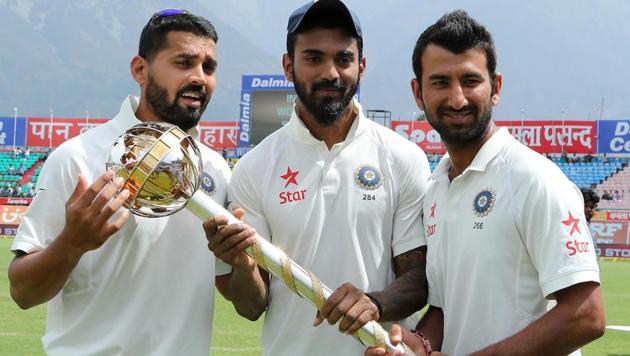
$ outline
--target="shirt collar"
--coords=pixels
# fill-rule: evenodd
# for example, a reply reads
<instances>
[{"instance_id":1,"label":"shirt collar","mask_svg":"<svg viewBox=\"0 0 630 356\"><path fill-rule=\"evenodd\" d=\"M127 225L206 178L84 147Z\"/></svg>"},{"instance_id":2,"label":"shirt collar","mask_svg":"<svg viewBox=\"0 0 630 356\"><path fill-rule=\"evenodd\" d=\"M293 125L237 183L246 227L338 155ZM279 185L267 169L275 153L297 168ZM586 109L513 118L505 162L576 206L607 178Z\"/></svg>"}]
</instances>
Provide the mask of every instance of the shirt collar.
<instances>
[{"instance_id":1,"label":"shirt collar","mask_svg":"<svg viewBox=\"0 0 630 356\"><path fill-rule=\"evenodd\" d=\"M463 174L467 171L485 171L489 163L510 140L514 140L506 127L501 127L485 142L469 166L464 170ZM452 165L449 155L446 153L435 169L431 176L432 179L439 180L448 179L448 174Z\"/></svg>"},{"instance_id":2,"label":"shirt collar","mask_svg":"<svg viewBox=\"0 0 630 356\"><path fill-rule=\"evenodd\" d=\"M112 119L111 123L119 132L123 132L127 130L131 127L143 122L137 118L135 114L138 108L139 104L139 98L131 95L128 95L122 104L119 113ZM187 131L187 133L197 140L199 137L199 125L196 126Z\"/></svg>"},{"instance_id":3,"label":"shirt collar","mask_svg":"<svg viewBox=\"0 0 630 356\"><path fill-rule=\"evenodd\" d=\"M297 113L297 105L295 104L288 125L289 132L293 137L302 142L310 144L319 144L324 143L313 136ZM353 109L355 116L355 118L345 139L344 142L349 142L362 133L366 128L367 123L365 121L367 119L363 113L362 107L356 98L353 98Z\"/></svg>"}]
</instances>

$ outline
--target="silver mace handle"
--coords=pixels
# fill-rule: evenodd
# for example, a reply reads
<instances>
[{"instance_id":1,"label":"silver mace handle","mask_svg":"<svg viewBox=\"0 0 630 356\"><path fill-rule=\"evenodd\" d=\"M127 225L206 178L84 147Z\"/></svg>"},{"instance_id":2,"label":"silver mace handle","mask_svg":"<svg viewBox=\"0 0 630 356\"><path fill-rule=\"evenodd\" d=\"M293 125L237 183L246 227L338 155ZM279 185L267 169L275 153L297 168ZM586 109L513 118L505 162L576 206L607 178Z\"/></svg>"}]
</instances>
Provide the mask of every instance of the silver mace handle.
<instances>
[{"instance_id":1,"label":"silver mace handle","mask_svg":"<svg viewBox=\"0 0 630 356\"><path fill-rule=\"evenodd\" d=\"M289 289L308 300L320 310L326 299L332 294L332 290L326 286L311 272L304 269L288 257L284 252L256 234L256 242L254 246L247 248L245 252L256 261L258 265L266 270L276 277L282 279ZM353 336L365 345L377 347L383 347L390 351L397 351L412 355L413 353L404 343L394 346L389 339L388 334L377 321L370 321L361 327ZM187 202L186 207L203 220L216 216L227 216L229 224L241 222L227 210L217 203L206 194L198 190Z\"/></svg>"}]
</instances>

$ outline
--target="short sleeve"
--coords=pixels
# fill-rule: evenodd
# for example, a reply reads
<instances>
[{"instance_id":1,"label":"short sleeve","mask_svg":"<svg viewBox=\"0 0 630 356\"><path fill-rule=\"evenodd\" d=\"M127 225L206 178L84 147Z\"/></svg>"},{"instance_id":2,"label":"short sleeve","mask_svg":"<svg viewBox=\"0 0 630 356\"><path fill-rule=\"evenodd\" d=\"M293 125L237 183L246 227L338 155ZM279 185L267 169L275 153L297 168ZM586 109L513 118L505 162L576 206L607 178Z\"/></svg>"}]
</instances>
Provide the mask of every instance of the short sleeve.
<instances>
[{"instance_id":1,"label":"short sleeve","mask_svg":"<svg viewBox=\"0 0 630 356\"><path fill-rule=\"evenodd\" d=\"M258 235L270 241L270 230L263 213L261 201L261 195L251 176L249 167L244 159L240 159L237 163L234 168L228 191L228 200L230 208L235 207L240 207L245 211L244 222L255 229Z\"/></svg>"},{"instance_id":2,"label":"short sleeve","mask_svg":"<svg viewBox=\"0 0 630 356\"><path fill-rule=\"evenodd\" d=\"M22 251L26 253L32 253L45 249L61 232L65 224L65 203L72 193L77 182L80 170L72 161L64 158L66 155L64 150L59 149L52 153L43 166L36 187L36 194L26 212L18 229L11 248L12 251Z\"/></svg>"},{"instance_id":3,"label":"short sleeve","mask_svg":"<svg viewBox=\"0 0 630 356\"><path fill-rule=\"evenodd\" d=\"M405 148L404 152L400 152L396 160L398 167L400 187L397 206L394 214L392 247L394 257L418 247L426 245L426 241L421 217L423 200L428 184L428 179L430 174L430 170L427 158L425 154L419 147L414 144L409 143Z\"/></svg>"},{"instance_id":4,"label":"short sleeve","mask_svg":"<svg viewBox=\"0 0 630 356\"><path fill-rule=\"evenodd\" d=\"M599 283L599 270L593 244L584 214L582 195L576 186L565 178L552 175L548 175L544 177L536 177L516 194L522 196L516 201L523 201L522 211L516 214L517 227L521 233L525 245L539 276L539 284L544 295L548 298L552 298L552 294L559 290L579 283L591 281Z\"/></svg>"}]
</instances>

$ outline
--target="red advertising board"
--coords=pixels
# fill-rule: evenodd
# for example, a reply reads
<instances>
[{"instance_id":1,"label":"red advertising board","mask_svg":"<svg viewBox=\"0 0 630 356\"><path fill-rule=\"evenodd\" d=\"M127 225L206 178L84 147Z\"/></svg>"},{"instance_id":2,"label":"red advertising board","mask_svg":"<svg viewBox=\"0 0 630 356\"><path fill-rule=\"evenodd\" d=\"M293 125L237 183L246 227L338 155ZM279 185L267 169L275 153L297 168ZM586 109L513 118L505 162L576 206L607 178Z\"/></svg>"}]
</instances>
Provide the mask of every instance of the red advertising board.
<instances>
[{"instance_id":1,"label":"red advertising board","mask_svg":"<svg viewBox=\"0 0 630 356\"><path fill-rule=\"evenodd\" d=\"M561 153L563 149L569 153L581 153L583 154L596 152L596 123L589 121L500 121L496 122L498 126L507 126L511 134L518 140L529 147L538 152L545 153Z\"/></svg>"},{"instance_id":2,"label":"red advertising board","mask_svg":"<svg viewBox=\"0 0 630 356\"><path fill-rule=\"evenodd\" d=\"M0 205L28 205L31 203L32 199L33 198L25 197L0 197Z\"/></svg>"},{"instance_id":3,"label":"red advertising board","mask_svg":"<svg viewBox=\"0 0 630 356\"><path fill-rule=\"evenodd\" d=\"M591 233L597 244L630 244L628 221L597 221L591 220L590 227Z\"/></svg>"},{"instance_id":4,"label":"red advertising board","mask_svg":"<svg viewBox=\"0 0 630 356\"><path fill-rule=\"evenodd\" d=\"M93 127L108 121L107 119L88 119L90 120L71 118L55 118L52 121L48 118L29 117L27 120L27 145L33 147L56 147L67 140L80 134L88 130ZM208 122L204 121L199 123L200 135L200 141L215 150L219 151L223 149L235 149L238 139L238 122Z\"/></svg>"},{"instance_id":5,"label":"red advertising board","mask_svg":"<svg viewBox=\"0 0 630 356\"><path fill-rule=\"evenodd\" d=\"M0 225L13 225L17 226L21 223L23 214L25 213L28 207L27 206L11 205L2 205L0 208Z\"/></svg>"},{"instance_id":6,"label":"red advertising board","mask_svg":"<svg viewBox=\"0 0 630 356\"><path fill-rule=\"evenodd\" d=\"M596 123L588 121L496 121L497 126L506 126L514 137L537 152L546 153L561 153L563 149L569 153L596 153ZM417 144L427 153L444 153L446 150L438 133L425 121L392 121L391 128L399 134Z\"/></svg>"},{"instance_id":7,"label":"red advertising board","mask_svg":"<svg viewBox=\"0 0 630 356\"><path fill-rule=\"evenodd\" d=\"M199 123L199 141L216 151L220 151L223 149L233 149L237 146L238 138L238 122L209 122L205 121Z\"/></svg>"},{"instance_id":8,"label":"red advertising board","mask_svg":"<svg viewBox=\"0 0 630 356\"><path fill-rule=\"evenodd\" d=\"M391 121L391 129L406 138L415 143L422 148L425 153L437 153L442 154L446 152L446 149L439 134L431 126L427 121Z\"/></svg>"},{"instance_id":9,"label":"red advertising board","mask_svg":"<svg viewBox=\"0 0 630 356\"><path fill-rule=\"evenodd\" d=\"M27 117L26 140L27 146L36 147L56 147L67 140L84 132L95 126L107 121L107 119L92 119L62 118L53 118L55 119L36 117Z\"/></svg>"},{"instance_id":10,"label":"red advertising board","mask_svg":"<svg viewBox=\"0 0 630 356\"><path fill-rule=\"evenodd\" d=\"M630 212L620 212L608 211L607 210L606 215L607 220L616 221L630 221Z\"/></svg>"}]
</instances>

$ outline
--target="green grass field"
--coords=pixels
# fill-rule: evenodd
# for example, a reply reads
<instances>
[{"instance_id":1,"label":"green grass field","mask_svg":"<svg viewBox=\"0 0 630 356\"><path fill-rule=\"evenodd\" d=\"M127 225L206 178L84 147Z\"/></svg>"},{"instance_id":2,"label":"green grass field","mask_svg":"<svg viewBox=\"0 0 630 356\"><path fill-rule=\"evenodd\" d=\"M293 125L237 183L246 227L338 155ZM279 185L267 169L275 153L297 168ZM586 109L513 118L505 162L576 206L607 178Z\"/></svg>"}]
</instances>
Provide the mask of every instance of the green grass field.
<instances>
[{"instance_id":1,"label":"green grass field","mask_svg":"<svg viewBox=\"0 0 630 356\"><path fill-rule=\"evenodd\" d=\"M9 251L11 240L0 238L0 355L43 355L40 338L44 334L46 309L43 305L24 312L14 304L10 297L7 270L12 255ZM261 322L250 322L236 315L231 305L217 294L211 353L213 355L259 355L261 350L259 338ZM607 325L623 325L630 326L630 263L623 262L601 261L603 293L606 305ZM630 333L612 330L607 330L605 336L581 349L584 355L630 355Z\"/></svg>"}]
</instances>

